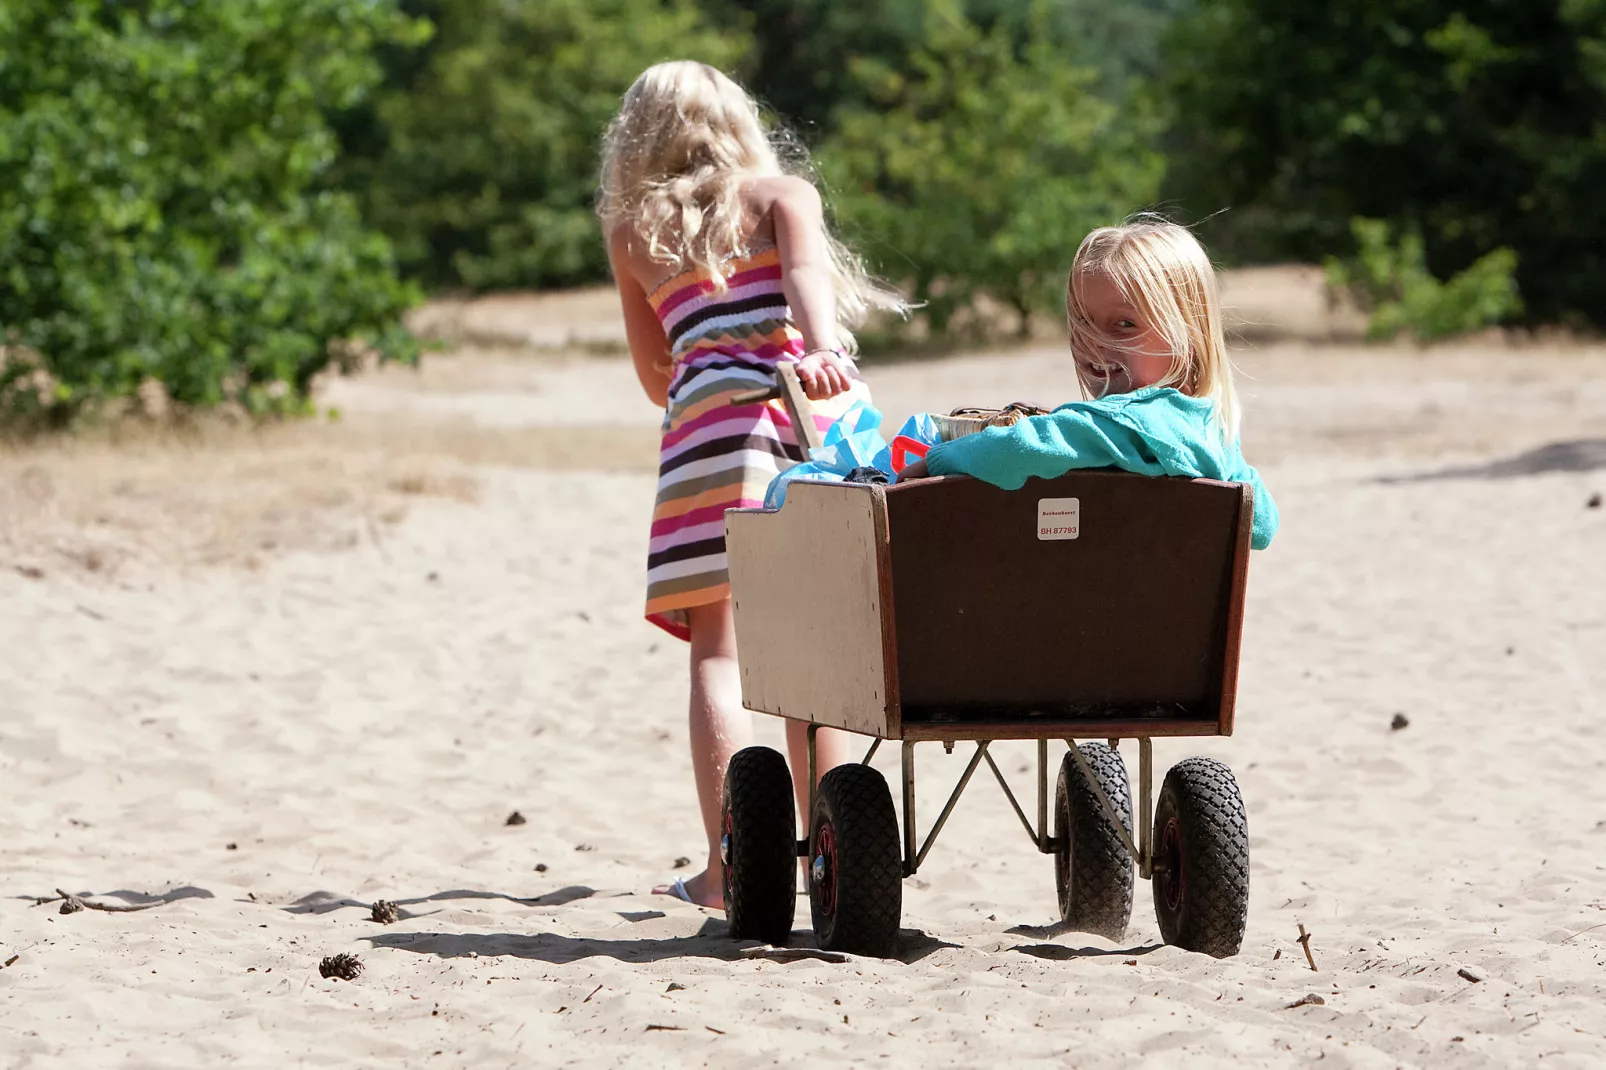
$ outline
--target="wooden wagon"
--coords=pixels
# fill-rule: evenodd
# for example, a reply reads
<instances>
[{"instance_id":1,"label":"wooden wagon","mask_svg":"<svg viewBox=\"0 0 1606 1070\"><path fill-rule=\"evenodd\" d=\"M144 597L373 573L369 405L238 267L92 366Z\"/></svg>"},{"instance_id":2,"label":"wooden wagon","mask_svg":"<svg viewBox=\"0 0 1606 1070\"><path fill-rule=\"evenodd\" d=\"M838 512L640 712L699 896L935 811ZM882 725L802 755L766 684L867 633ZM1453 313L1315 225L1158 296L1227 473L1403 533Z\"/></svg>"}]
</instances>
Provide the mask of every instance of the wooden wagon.
<instances>
[{"instance_id":1,"label":"wooden wagon","mask_svg":"<svg viewBox=\"0 0 1606 1070\"><path fill-rule=\"evenodd\" d=\"M1151 881L1160 930L1167 943L1221 957L1240 950L1248 908L1248 836L1243 802L1230 768L1212 759L1192 757L1174 766L1153 798L1152 738L1231 735L1253 501L1249 487L1200 479L1151 478L1109 471L1079 471L1007 492L972 478L946 477L890 485L793 482L781 509L729 511L726 532L744 706L808 723L809 784L815 785L815 731L827 725L875 738L862 762L830 769L813 788L806 836L799 840L786 759L770 748L752 747L735 754L727 772L721 848L727 913L734 935L781 943L791 934L799 858L803 858L814 929L822 947L874 955L894 954L901 915L901 879L916 873L978 768L988 766L1038 850L1054 856L1061 915L1069 927L1118 939L1130 922L1135 874ZM966 769L923 840L918 836L915 749L922 742L975 745ZM1035 820L1021 804L988 749L999 739L1037 742ZM901 741L901 823L885 778L867 763L884 740ZM1137 820L1120 740L1137 740ZM1050 762L1059 764L1050 815Z\"/></svg>"}]
</instances>

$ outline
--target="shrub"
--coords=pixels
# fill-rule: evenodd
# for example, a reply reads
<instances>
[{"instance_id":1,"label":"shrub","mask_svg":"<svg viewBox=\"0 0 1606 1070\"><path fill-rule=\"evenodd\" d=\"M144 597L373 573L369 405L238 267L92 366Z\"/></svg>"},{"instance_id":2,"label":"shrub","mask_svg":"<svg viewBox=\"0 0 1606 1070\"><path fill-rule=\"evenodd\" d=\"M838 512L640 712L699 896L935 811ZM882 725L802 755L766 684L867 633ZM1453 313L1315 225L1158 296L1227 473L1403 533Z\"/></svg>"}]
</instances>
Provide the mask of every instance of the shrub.
<instances>
[{"instance_id":1,"label":"shrub","mask_svg":"<svg viewBox=\"0 0 1606 1070\"><path fill-rule=\"evenodd\" d=\"M303 411L313 378L333 362L350 363L363 345L395 359L417 355L399 320L417 294L395 278L388 242L362 227L352 198L319 187L335 147L322 110L353 105L380 76L371 52L380 42L414 43L421 32L386 0L159 0L120 5L96 0L8 0L0 6L0 333L0 415L34 414L61 423L95 402L128 397L155 379L179 406L202 407L233 400L256 412Z\"/></svg>"},{"instance_id":2,"label":"shrub","mask_svg":"<svg viewBox=\"0 0 1606 1070\"><path fill-rule=\"evenodd\" d=\"M870 237L864 250L888 278L912 281L915 298L926 303L931 329L942 334L954 314L990 297L1016 311L1024 334L1031 312L1063 308L1064 277L1080 239L1095 226L1113 223L1153 200L1164 164L1152 147L1152 127L1136 105L1124 111L1091 92L1096 73L1066 65L1044 23L1044 8L1038 4L1023 46L1003 24L985 31L951 11L936 11L924 45L899 68L865 60L856 66L870 104L846 107L837 115L837 133L821 151L822 168L834 185L837 209L851 234Z\"/></svg>"},{"instance_id":3,"label":"shrub","mask_svg":"<svg viewBox=\"0 0 1606 1070\"><path fill-rule=\"evenodd\" d=\"M342 184L362 199L366 218L393 239L404 269L431 287L479 289L571 285L607 277L605 249L592 211L601 135L629 85L651 62L688 57L729 68L745 46L741 36L712 29L690 0L546 0L510 4L501 0L414 0L409 9L433 21L438 31L424 51L391 53L386 86L370 105L337 118L343 141Z\"/></svg>"},{"instance_id":4,"label":"shrub","mask_svg":"<svg viewBox=\"0 0 1606 1070\"><path fill-rule=\"evenodd\" d=\"M1407 230L1396 242L1388 222L1359 218L1352 221L1352 232L1359 252L1350 260L1331 258L1325 263L1329 290L1348 292L1369 315L1368 339L1389 340L1407 331L1424 343L1482 330L1520 314L1523 308L1515 280L1518 256L1508 248L1495 249L1443 283L1428 272L1421 235Z\"/></svg>"},{"instance_id":5,"label":"shrub","mask_svg":"<svg viewBox=\"0 0 1606 1070\"><path fill-rule=\"evenodd\" d=\"M1511 2L1331 0L1308 4L1283 0L1198 0L1195 11L1174 28L1167 71L1178 149L1173 168L1177 193L1199 214L1233 208L1213 229L1215 249L1266 259L1315 259L1348 246L1350 219L1386 219L1400 234L1418 233L1431 274L1449 279L1502 247L1514 251L1525 319L1606 326L1606 306L1599 299L1606 268L1606 201L1599 195L1606 167L1606 0L1526 0Z\"/></svg>"}]
</instances>

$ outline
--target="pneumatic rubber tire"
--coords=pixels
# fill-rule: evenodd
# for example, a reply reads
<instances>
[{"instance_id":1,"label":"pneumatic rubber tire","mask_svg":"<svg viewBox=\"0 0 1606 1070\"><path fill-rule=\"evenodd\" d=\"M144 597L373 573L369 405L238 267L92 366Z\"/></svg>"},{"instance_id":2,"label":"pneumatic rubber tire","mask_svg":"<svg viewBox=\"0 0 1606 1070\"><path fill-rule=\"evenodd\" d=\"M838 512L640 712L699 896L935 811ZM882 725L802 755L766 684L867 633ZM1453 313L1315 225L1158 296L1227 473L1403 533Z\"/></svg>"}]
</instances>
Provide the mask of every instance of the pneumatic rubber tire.
<instances>
[{"instance_id":1,"label":"pneumatic rubber tire","mask_svg":"<svg viewBox=\"0 0 1606 1070\"><path fill-rule=\"evenodd\" d=\"M1117 940L1125 934L1133 906L1134 866L1130 853L1072 755L1068 752L1062 760L1055 795L1055 875L1062 920L1071 928ZM1120 818L1127 835L1131 837L1133 822L1130 783L1121 755L1104 743L1083 743L1079 749Z\"/></svg>"},{"instance_id":2,"label":"pneumatic rubber tire","mask_svg":"<svg viewBox=\"0 0 1606 1070\"><path fill-rule=\"evenodd\" d=\"M1153 894L1161 935L1166 943L1219 958L1234 956L1241 948L1246 928L1249 887L1249 847L1246 810L1235 778L1225 763L1195 756L1179 763L1168 772L1155 808Z\"/></svg>"},{"instance_id":3,"label":"pneumatic rubber tire","mask_svg":"<svg viewBox=\"0 0 1606 1070\"><path fill-rule=\"evenodd\" d=\"M767 747L748 747L734 754L727 768L722 801L721 852L725 908L732 935L740 939L755 939L781 945L790 937L796 905L796 825L792 780L784 756Z\"/></svg>"},{"instance_id":4,"label":"pneumatic rubber tire","mask_svg":"<svg viewBox=\"0 0 1606 1070\"><path fill-rule=\"evenodd\" d=\"M809 885L813 926L821 948L878 957L895 955L901 914L902 866L897 819L885 778L866 765L850 764L831 769L820 780L811 817Z\"/></svg>"}]
</instances>

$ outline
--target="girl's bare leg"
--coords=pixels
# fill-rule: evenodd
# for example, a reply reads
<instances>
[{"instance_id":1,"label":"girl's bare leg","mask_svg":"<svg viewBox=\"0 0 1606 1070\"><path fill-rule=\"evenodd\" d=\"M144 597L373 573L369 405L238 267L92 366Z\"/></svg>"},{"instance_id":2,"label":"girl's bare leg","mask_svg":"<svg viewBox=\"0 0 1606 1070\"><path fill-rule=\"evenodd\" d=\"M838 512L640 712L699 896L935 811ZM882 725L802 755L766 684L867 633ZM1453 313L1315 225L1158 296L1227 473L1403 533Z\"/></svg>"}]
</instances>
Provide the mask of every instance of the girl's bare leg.
<instances>
[{"instance_id":1,"label":"girl's bare leg","mask_svg":"<svg viewBox=\"0 0 1606 1070\"><path fill-rule=\"evenodd\" d=\"M786 739L801 825L805 835L810 822L807 748L807 723L787 719L786 724ZM822 776L831 768L855 760L850 754L852 735L839 729L822 728L817 733L816 744L817 775Z\"/></svg>"},{"instance_id":2,"label":"girl's bare leg","mask_svg":"<svg viewBox=\"0 0 1606 1070\"><path fill-rule=\"evenodd\" d=\"M685 881L686 891L694 902L717 909L723 906L720 852L722 784L731 755L752 742L752 717L742 706L733 621L729 599L690 609L690 745L695 782L708 845L708 854L704 871ZM659 886L654 892L668 893L671 886Z\"/></svg>"}]
</instances>

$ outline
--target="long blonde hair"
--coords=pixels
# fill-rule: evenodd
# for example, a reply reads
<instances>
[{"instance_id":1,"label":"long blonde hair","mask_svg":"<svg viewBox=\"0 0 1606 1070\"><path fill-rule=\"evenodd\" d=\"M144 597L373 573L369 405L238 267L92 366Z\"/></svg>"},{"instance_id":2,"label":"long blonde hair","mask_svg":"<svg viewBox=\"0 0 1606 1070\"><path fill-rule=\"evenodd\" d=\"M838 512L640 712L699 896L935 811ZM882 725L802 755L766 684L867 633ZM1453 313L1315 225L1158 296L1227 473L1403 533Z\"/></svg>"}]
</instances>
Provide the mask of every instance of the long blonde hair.
<instances>
[{"instance_id":1,"label":"long blonde hair","mask_svg":"<svg viewBox=\"0 0 1606 1070\"><path fill-rule=\"evenodd\" d=\"M1072 352L1083 389L1096 398L1104 382L1099 352L1123 345L1091 321L1077 296L1076 279L1081 275L1099 273L1112 281L1167 344L1173 358L1166 374L1156 385L1171 386L1188 395L1212 399L1223 438L1230 442L1238 439L1240 412L1225 336L1216 273L1204 249L1189 230L1159 216L1144 214L1118 226L1099 228L1088 234L1079 247L1067 283L1067 310Z\"/></svg>"},{"instance_id":2,"label":"long blonde hair","mask_svg":"<svg viewBox=\"0 0 1606 1070\"><path fill-rule=\"evenodd\" d=\"M645 239L650 258L679 269L706 268L718 289L725 288L724 259L747 254L750 223L741 197L743 180L787 174L809 176L807 153L781 130L767 135L758 104L730 78L709 65L693 61L671 61L648 67L628 90L604 138L597 213L606 232L628 222ZM861 324L873 309L902 313L907 307L901 296L870 277L859 258L826 231L838 320L845 345L853 345L847 329Z\"/></svg>"}]
</instances>

